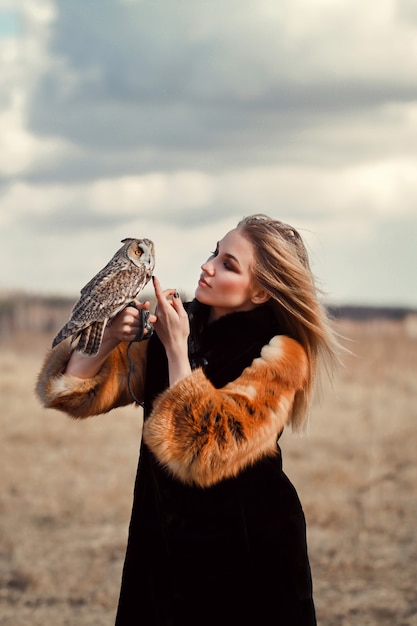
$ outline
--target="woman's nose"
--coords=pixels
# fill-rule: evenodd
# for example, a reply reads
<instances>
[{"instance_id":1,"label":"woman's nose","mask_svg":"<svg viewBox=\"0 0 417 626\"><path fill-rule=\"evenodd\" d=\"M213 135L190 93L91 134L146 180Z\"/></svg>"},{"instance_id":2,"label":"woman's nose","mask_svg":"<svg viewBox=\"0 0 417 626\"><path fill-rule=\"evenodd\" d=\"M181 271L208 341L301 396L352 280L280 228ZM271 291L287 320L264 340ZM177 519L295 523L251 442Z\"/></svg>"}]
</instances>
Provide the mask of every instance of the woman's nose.
<instances>
[{"instance_id":1,"label":"woman's nose","mask_svg":"<svg viewBox=\"0 0 417 626\"><path fill-rule=\"evenodd\" d=\"M206 262L201 265L201 268L203 272L209 275L213 275L214 274L214 270L213 266L208 259Z\"/></svg>"}]
</instances>

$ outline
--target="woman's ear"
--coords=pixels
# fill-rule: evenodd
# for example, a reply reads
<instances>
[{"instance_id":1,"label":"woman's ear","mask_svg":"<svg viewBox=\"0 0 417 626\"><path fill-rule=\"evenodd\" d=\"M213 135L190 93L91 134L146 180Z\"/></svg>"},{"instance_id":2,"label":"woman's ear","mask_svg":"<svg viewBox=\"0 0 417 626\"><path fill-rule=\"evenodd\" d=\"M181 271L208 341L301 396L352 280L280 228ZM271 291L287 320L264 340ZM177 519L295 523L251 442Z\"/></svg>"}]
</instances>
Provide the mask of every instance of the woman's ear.
<instances>
[{"instance_id":1,"label":"woman's ear","mask_svg":"<svg viewBox=\"0 0 417 626\"><path fill-rule=\"evenodd\" d=\"M254 305L255 304L262 304L269 300L270 296L267 292L262 289L258 289L252 294L251 299Z\"/></svg>"}]
</instances>

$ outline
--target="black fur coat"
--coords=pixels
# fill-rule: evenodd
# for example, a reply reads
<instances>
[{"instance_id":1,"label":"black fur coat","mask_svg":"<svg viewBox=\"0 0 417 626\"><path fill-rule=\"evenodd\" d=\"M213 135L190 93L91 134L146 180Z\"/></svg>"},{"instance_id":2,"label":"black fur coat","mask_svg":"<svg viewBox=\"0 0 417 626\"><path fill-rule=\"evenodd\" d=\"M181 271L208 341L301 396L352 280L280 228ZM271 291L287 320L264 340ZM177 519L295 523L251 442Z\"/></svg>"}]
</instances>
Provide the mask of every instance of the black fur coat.
<instances>
[{"instance_id":1,"label":"black fur coat","mask_svg":"<svg viewBox=\"0 0 417 626\"><path fill-rule=\"evenodd\" d=\"M192 324L190 356L195 369L189 379L167 390L167 366L163 348L155 334L149 342L145 387L145 425L134 495L134 500L116 626L312 626L316 624L306 543L304 514L295 489L283 472L278 439L286 420L281 424L278 410L271 412L278 421L268 431L268 441L259 445L260 454L247 451L268 404L263 387L271 378L269 358L260 359L261 350L277 333L277 323L267 305L250 312L230 314L209 325L205 321L206 309L194 303L189 312ZM285 378L292 366L290 362L269 385L281 396L291 385ZM178 431L177 424L184 412L204 418L198 425L190 417L183 428L193 428L190 432ZM229 473L223 467L222 460L230 449L233 469ZM278 353L288 352L288 359L295 358L290 345L280 343ZM251 403L248 411L246 389L250 386ZM223 390L217 401L213 400L217 390ZM288 404L280 400L281 404L288 415ZM202 469L212 467L208 475ZM184 440L177 450L178 439ZM242 372L247 378L243 384Z\"/></svg>"}]
</instances>

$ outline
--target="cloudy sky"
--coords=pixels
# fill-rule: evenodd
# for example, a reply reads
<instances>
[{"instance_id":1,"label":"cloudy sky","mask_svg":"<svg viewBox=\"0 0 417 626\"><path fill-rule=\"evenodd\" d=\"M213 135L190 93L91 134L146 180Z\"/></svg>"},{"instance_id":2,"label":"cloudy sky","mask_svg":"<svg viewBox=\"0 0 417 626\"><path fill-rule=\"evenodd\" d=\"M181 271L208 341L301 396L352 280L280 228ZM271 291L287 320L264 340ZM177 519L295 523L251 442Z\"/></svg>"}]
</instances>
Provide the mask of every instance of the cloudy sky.
<instances>
[{"instance_id":1,"label":"cloudy sky","mask_svg":"<svg viewBox=\"0 0 417 626\"><path fill-rule=\"evenodd\" d=\"M417 3L413 0L127 0L0 0L0 290L18 289L36 293L74 295L116 252L123 237L149 237L155 241L157 259L156 273L165 287L175 287L192 294L203 262L217 241L243 216L261 211L296 226L307 241L312 267L329 302L417 307Z\"/></svg>"}]
</instances>

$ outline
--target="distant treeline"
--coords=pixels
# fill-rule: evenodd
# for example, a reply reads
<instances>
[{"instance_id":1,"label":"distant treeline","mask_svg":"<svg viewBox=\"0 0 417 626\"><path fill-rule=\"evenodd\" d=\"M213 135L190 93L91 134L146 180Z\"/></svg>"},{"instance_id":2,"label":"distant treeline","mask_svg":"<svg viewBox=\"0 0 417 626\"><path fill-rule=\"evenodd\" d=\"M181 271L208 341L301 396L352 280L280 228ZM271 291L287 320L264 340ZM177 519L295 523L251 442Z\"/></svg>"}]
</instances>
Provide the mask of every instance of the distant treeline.
<instances>
[{"instance_id":1,"label":"distant treeline","mask_svg":"<svg viewBox=\"0 0 417 626\"><path fill-rule=\"evenodd\" d=\"M66 320L74 304L74 299L59 297L45 297L35 296L28 294L18 294L0 297L0 336L5 336L22 331L27 331L39 333L52 333L58 329Z\"/></svg>"},{"instance_id":2,"label":"distant treeline","mask_svg":"<svg viewBox=\"0 0 417 626\"><path fill-rule=\"evenodd\" d=\"M78 297L43 296L19 293L15 294L0 295L0 339L21 331L28 332L53 334L62 327L69 317L72 309ZM148 294L147 299L150 299Z\"/></svg>"},{"instance_id":3,"label":"distant treeline","mask_svg":"<svg viewBox=\"0 0 417 626\"><path fill-rule=\"evenodd\" d=\"M47 333L51 334L55 332L67 321L76 298L47 296L35 296L30 294L0 295L0 338L22 331L26 332ZM416 314L417 310L403 307L381 307L350 305L327 305L328 311L333 319L347 319L355 321L369 321L380 319L395 321L402 321L411 314ZM144 294L144 299L152 299L151 295Z\"/></svg>"},{"instance_id":4,"label":"distant treeline","mask_svg":"<svg viewBox=\"0 0 417 626\"><path fill-rule=\"evenodd\" d=\"M382 319L394 321L403 321L411 314L417 314L417 309L403 307L371 306L349 305L327 305L327 309L330 315L334 319L346 319L360 321L365 321L378 319Z\"/></svg>"}]
</instances>

